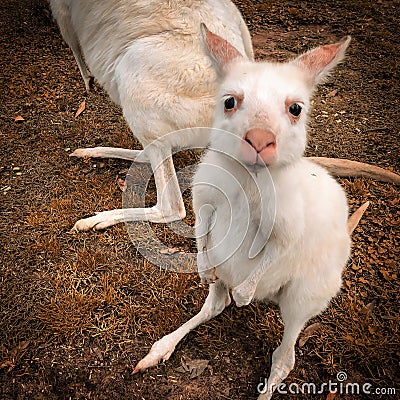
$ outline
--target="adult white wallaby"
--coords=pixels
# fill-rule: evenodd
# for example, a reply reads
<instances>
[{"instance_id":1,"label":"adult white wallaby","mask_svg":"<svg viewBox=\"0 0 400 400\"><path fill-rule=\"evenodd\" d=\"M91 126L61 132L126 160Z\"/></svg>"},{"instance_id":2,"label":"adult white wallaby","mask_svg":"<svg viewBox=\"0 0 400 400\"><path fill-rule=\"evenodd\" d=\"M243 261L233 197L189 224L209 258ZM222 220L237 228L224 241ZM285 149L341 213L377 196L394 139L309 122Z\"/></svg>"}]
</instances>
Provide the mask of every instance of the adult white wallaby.
<instances>
[{"instance_id":1,"label":"adult white wallaby","mask_svg":"<svg viewBox=\"0 0 400 400\"><path fill-rule=\"evenodd\" d=\"M216 32L231 42L249 59L254 59L250 35L240 13L230 0L103 0L50 0L51 9L59 25L62 35L74 53L87 89L92 75L103 86L114 102L120 105L129 127L144 147L155 141L156 145L147 153L154 173L157 190L157 205L153 207L106 211L89 218L78 221L73 230L101 229L126 220L148 220L154 222L167 222L185 217L185 210L171 155L172 149L191 146L205 147L210 139L204 136L172 135L167 136L168 133L191 127L211 127L215 103L216 79L209 60L201 46L199 26L204 21ZM101 148L77 149L72 155L80 157L112 157L133 160L140 158L140 150Z\"/></svg>"},{"instance_id":2,"label":"adult white wallaby","mask_svg":"<svg viewBox=\"0 0 400 400\"><path fill-rule=\"evenodd\" d=\"M340 185L321 167L303 157L306 144L306 127L311 95L315 87L342 59L350 41L350 36L337 43L316 48L289 62L281 64L249 61L230 43L203 27L203 40L219 80L214 127L211 133L210 149L206 153L195 175L193 183L193 203L195 212L199 270L203 281L211 283L208 297L200 312L178 329L155 343L146 357L139 362L134 371L138 372L169 358L178 342L191 330L203 322L219 314L231 302L230 293L238 306L248 305L252 300L275 302L279 305L285 327L281 344L273 353L271 370L267 386L259 399L269 399L274 389L291 371L295 362L295 343L300 332L309 319L324 310L341 285L341 275L350 254L350 235L366 207L349 220L346 196Z\"/></svg>"},{"instance_id":3,"label":"adult white wallaby","mask_svg":"<svg viewBox=\"0 0 400 400\"><path fill-rule=\"evenodd\" d=\"M92 217L80 220L73 226L75 231L104 228L123 221L146 220L157 222L168 222L184 217L185 211L171 156L172 149L192 146L205 147L209 138L203 135L204 130L193 131L193 135L181 134L167 135L172 132L191 127L211 127L215 105L216 84L214 71L200 44L199 26L202 21L214 32L230 42L246 59L253 60L253 52L249 32L239 12L230 0L50 0L51 9L63 36L73 52L88 91L93 75L103 87L114 102L120 105L127 122L133 133L144 147L157 140L157 144L145 155L138 150L103 147L77 149L71 155L79 157L110 157L150 162L154 172L157 191L157 205L150 208L134 208L101 212ZM400 183L400 177L383 169L349 161L343 166L343 160L318 159L314 161L325 164L338 175L363 175Z\"/></svg>"}]
</instances>

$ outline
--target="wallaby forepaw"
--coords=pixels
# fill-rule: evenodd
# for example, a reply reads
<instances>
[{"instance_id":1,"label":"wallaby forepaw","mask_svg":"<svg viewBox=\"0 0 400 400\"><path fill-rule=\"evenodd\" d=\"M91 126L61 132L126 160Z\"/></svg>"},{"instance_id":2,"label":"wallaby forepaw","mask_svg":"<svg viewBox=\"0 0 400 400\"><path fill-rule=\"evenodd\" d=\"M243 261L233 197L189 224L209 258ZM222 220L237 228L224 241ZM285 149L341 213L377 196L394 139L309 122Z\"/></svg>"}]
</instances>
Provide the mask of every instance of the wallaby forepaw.
<instances>
[{"instance_id":1,"label":"wallaby forepaw","mask_svg":"<svg viewBox=\"0 0 400 400\"><path fill-rule=\"evenodd\" d=\"M208 259L207 253L202 251L199 251L197 255L197 261L198 271L201 281L201 283L206 284L214 283L217 279L216 272L216 268L211 265Z\"/></svg>"},{"instance_id":2,"label":"wallaby forepaw","mask_svg":"<svg viewBox=\"0 0 400 400\"><path fill-rule=\"evenodd\" d=\"M199 272L200 280L201 278L201 283L205 284L209 284L213 283L218 279L216 275L216 271L215 267L213 267L211 268L201 272Z\"/></svg>"},{"instance_id":3,"label":"wallaby forepaw","mask_svg":"<svg viewBox=\"0 0 400 400\"><path fill-rule=\"evenodd\" d=\"M254 295L254 291L245 286L239 285L232 290L232 297L238 307L241 307L249 304L252 300Z\"/></svg>"}]
</instances>

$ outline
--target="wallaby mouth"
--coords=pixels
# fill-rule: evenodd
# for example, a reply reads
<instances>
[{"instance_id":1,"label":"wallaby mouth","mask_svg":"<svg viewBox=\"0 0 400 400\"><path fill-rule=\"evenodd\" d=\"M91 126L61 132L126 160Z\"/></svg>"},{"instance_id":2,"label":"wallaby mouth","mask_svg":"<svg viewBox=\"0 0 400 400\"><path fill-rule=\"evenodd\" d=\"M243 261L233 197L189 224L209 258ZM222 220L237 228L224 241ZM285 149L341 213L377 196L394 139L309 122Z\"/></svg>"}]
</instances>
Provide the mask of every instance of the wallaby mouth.
<instances>
[{"instance_id":1,"label":"wallaby mouth","mask_svg":"<svg viewBox=\"0 0 400 400\"><path fill-rule=\"evenodd\" d=\"M257 172L267 167L264 162L260 161L255 162L257 163L253 163L251 164L247 162L243 162L248 170L253 173L257 174ZM258 161L258 156L257 159Z\"/></svg>"},{"instance_id":2,"label":"wallaby mouth","mask_svg":"<svg viewBox=\"0 0 400 400\"><path fill-rule=\"evenodd\" d=\"M263 161L262 162L262 163L268 166L272 164L276 159L276 140L269 142L263 150L258 153L258 155L257 160Z\"/></svg>"}]
</instances>

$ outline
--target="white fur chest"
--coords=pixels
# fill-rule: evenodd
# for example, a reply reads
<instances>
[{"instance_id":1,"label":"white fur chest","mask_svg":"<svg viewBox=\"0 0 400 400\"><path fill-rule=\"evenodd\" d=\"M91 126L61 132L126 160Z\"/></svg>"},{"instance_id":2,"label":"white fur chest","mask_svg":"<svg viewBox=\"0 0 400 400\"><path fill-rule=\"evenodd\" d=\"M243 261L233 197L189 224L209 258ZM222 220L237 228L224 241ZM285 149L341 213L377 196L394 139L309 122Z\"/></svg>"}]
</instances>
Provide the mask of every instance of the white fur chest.
<instances>
[{"instance_id":1,"label":"white fur chest","mask_svg":"<svg viewBox=\"0 0 400 400\"><path fill-rule=\"evenodd\" d=\"M210 263L217 268L217 276L224 281L231 287L239 285L262 261L265 255L265 246L267 242L273 240L286 242L291 240L291 234L297 237L303 228L301 212L302 206L301 196L294 191L289 198L282 190L276 191L273 178L267 169L261 169L257 174L251 173L238 163L210 151L206 156L199 168L194 179L194 187L193 191L195 212L200 214L202 206L209 205L213 210L212 225L210 227L207 251ZM290 278L292 269L284 267L292 261L290 255L284 262L272 267L273 271L262 280L263 294L260 298L265 298L265 292L273 294ZM288 229L287 224L291 214L296 214L296 227ZM277 175L276 179L283 179ZM289 185L292 189L295 184Z\"/></svg>"}]
</instances>

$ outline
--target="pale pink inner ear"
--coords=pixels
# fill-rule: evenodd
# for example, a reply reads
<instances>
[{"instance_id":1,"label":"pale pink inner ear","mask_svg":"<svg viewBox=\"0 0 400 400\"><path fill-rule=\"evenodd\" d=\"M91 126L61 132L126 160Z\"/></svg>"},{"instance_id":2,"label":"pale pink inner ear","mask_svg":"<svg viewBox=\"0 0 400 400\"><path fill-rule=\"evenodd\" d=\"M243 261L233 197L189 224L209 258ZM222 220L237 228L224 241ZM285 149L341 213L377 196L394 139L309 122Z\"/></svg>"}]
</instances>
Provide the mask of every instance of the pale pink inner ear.
<instances>
[{"instance_id":1,"label":"pale pink inner ear","mask_svg":"<svg viewBox=\"0 0 400 400\"><path fill-rule=\"evenodd\" d=\"M220 68L222 68L227 64L237 59L242 58L242 56L238 50L229 43L229 42L208 30L209 29L205 28L205 35L206 45L208 50L210 54L214 59L217 63Z\"/></svg>"},{"instance_id":2,"label":"pale pink inner ear","mask_svg":"<svg viewBox=\"0 0 400 400\"><path fill-rule=\"evenodd\" d=\"M309 71L313 76L314 80L318 80L328 73L342 58L347 47L350 41L350 37L347 37L346 40L338 43L322 46L308 52L302 55L296 59L296 63L301 67Z\"/></svg>"}]
</instances>

